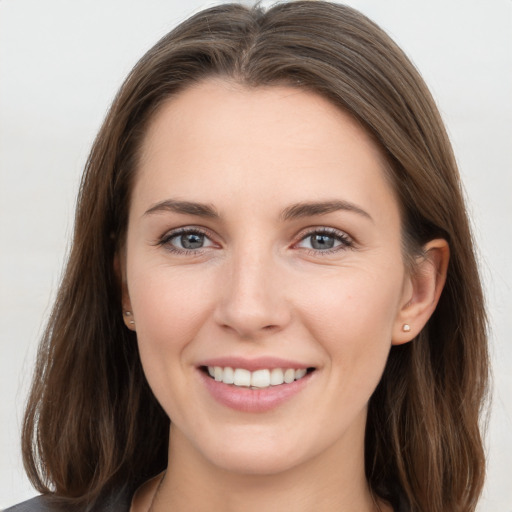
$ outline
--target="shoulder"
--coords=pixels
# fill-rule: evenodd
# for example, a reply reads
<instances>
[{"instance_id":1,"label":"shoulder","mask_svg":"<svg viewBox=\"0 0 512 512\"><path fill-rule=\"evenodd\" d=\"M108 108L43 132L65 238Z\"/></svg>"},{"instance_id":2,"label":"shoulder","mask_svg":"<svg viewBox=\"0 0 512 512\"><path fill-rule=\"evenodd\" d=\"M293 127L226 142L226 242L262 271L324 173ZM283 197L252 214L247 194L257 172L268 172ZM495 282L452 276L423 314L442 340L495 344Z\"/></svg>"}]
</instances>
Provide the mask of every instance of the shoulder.
<instances>
[{"instance_id":1,"label":"shoulder","mask_svg":"<svg viewBox=\"0 0 512 512\"><path fill-rule=\"evenodd\" d=\"M3 512L70 512L71 508L62 504L60 505L54 500L47 496L41 495L13 506L2 511ZM86 507L87 512L129 512L131 500L131 494L124 489L110 494L104 499L102 499L92 507ZM78 512L85 511L84 507L72 508Z\"/></svg>"},{"instance_id":2,"label":"shoulder","mask_svg":"<svg viewBox=\"0 0 512 512\"><path fill-rule=\"evenodd\" d=\"M39 496L18 504L4 510L4 512L51 512L56 510L45 498L44 496Z\"/></svg>"}]
</instances>

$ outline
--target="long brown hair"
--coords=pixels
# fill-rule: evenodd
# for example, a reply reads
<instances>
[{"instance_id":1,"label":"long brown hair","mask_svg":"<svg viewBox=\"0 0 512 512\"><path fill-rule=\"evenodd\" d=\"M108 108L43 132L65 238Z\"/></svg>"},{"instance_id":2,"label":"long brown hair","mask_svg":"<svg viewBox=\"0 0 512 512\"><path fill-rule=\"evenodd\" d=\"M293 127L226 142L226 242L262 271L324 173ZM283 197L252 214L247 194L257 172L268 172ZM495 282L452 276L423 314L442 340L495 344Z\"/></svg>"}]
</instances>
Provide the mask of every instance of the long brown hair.
<instances>
[{"instance_id":1,"label":"long brown hair","mask_svg":"<svg viewBox=\"0 0 512 512\"><path fill-rule=\"evenodd\" d=\"M401 50L378 26L350 7L324 2L296 1L266 9L231 4L215 7L196 14L159 41L136 65L119 92L94 143L81 183L72 249L56 302L40 347L34 381L24 421L23 446L26 471L38 490L55 495L69 506L91 507L103 492L126 485L131 489L166 466L169 421L148 387L140 363L135 335L123 325L119 287L112 264L117 250L122 246L138 152L147 124L163 101L190 85L211 76L222 76L250 87L278 84L313 90L356 118L388 157L389 173L401 206L405 252L412 254L431 238L442 237L449 241L451 256L445 289L437 308L424 330L410 343L392 348L381 382L370 400L365 441L366 473L372 493L394 504L399 494L409 502L411 511L436 512L474 511L484 481L484 458L479 419L487 388L488 360L484 303L464 201L452 149L432 97L417 71Z\"/></svg>"}]
</instances>

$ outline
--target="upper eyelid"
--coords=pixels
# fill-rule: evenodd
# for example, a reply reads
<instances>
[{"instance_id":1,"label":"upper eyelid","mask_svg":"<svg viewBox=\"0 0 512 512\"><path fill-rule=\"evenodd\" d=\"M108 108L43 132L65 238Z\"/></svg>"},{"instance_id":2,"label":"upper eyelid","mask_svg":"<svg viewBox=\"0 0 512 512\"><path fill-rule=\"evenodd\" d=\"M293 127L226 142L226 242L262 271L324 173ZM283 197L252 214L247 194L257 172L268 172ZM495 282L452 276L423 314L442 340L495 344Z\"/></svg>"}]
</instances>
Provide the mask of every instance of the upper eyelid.
<instances>
[{"instance_id":1,"label":"upper eyelid","mask_svg":"<svg viewBox=\"0 0 512 512\"><path fill-rule=\"evenodd\" d=\"M344 235L351 238L349 234L345 231L338 228L327 226L309 226L311 227L304 228L300 231L298 236L306 236L310 234L319 232Z\"/></svg>"},{"instance_id":2,"label":"upper eyelid","mask_svg":"<svg viewBox=\"0 0 512 512\"><path fill-rule=\"evenodd\" d=\"M300 232L297 236L298 241L302 241L303 239L316 233L326 234L332 236L337 236L340 238L346 239L352 243L355 243L355 238L345 231L340 229L331 227L323 226L318 226L314 227L306 228Z\"/></svg>"},{"instance_id":3,"label":"upper eyelid","mask_svg":"<svg viewBox=\"0 0 512 512\"><path fill-rule=\"evenodd\" d=\"M164 233L160 238L160 240L168 240L174 237L184 233L198 233L206 236L211 239L212 237L211 231L205 228L197 226L192 225L190 226L185 226L169 230Z\"/></svg>"}]
</instances>

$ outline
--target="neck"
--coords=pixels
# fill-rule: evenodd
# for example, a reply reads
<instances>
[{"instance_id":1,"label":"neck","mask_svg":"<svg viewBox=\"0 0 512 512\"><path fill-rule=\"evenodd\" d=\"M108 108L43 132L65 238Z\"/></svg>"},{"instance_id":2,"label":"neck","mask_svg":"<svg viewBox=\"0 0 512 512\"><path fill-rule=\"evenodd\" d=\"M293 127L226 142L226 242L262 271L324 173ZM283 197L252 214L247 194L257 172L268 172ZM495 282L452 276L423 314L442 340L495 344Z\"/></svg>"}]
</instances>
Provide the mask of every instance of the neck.
<instances>
[{"instance_id":1,"label":"neck","mask_svg":"<svg viewBox=\"0 0 512 512\"><path fill-rule=\"evenodd\" d=\"M222 469L203 458L177 429L171 428L168 469L159 486L152 497L152 512L171 510L178 512L192 510L200 512L234 512L242 510L249 512L293 510L297 512L362 512L391 511L385 504L376 505L366 482L364 471L363 438L357 451L352 448L345 451L340 447L330 447L313 459L285 471L272 474L243 474Z\"/></svg>"}]
</instances>

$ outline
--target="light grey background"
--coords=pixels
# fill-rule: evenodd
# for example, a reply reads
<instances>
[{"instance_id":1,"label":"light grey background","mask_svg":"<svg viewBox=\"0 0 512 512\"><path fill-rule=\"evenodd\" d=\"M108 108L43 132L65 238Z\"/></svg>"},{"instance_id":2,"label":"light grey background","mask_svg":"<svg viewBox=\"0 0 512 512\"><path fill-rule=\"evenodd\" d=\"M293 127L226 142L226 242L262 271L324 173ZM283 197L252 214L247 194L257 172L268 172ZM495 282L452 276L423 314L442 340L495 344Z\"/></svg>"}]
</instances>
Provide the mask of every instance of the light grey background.
<instances>
[{"instance_id":1,"label":"light grey background","mask_svg":"<svg viewBox=\"0 0 512 512\"><path fill-rule=\"evenodd\" d=\"M23 473L18 442L23 405L26 397L39 337L57 287L70 236L77 183L92 141L118 87L136 60L173 26L193 12L212 3L198 0L0 0L0 394L0 508L35 495ZM511 259L512 247L512 0L354 0L347 2L375 20L392 35L419 67L437 100L451 136L467 192L487 292L491 324L495 382L493 411L488 431L489 475L479 512L512 512L512 346L509 335L512 329Z\"/></svg>"}]
</instances>

